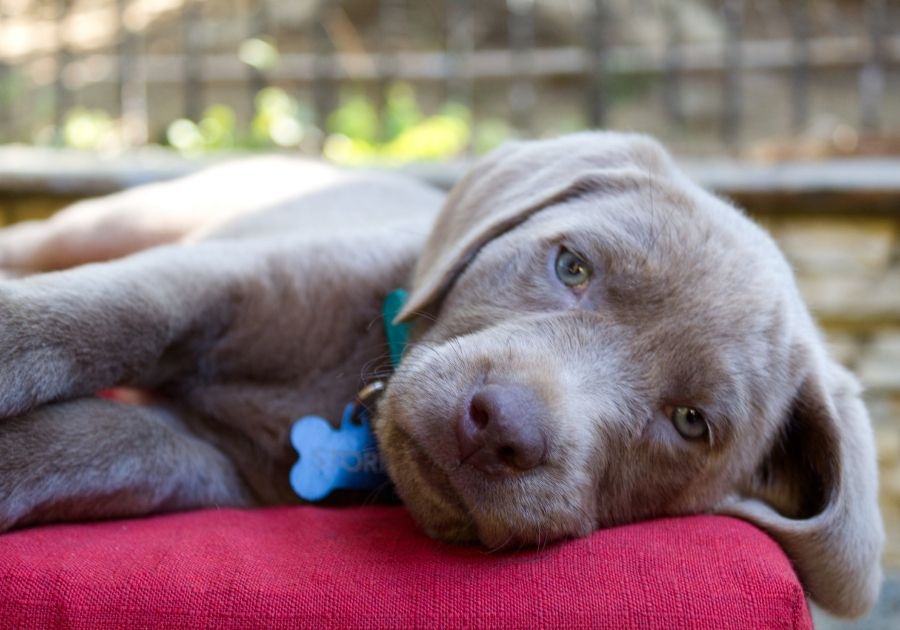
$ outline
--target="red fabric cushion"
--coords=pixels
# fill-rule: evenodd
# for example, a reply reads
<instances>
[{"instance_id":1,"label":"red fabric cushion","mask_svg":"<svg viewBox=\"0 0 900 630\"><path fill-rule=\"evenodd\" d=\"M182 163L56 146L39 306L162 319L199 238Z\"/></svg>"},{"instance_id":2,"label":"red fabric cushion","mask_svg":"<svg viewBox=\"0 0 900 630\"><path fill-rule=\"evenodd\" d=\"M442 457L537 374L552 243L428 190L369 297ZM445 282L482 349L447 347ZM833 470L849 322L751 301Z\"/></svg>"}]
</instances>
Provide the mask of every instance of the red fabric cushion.
<instances>
[{"instance_id":1,"label":"red fabric cushion","mask_svg":"<svg viewBox=\"0 0 900 630\"><path fill-rule=\"evenodd\" d=\"M708 516L661 520L600 531L589 538L516 553L488 553L482 549L443 545L422 536L404 509L380 507L334 509L297 507L253 510L214 510L123 521L41 527L0 536L0 626L31 628L218 628L521 627L810 628L811 622L803 591L785 555L771 539L750 525L734 519Z\"/></svg>"}]
</instances>

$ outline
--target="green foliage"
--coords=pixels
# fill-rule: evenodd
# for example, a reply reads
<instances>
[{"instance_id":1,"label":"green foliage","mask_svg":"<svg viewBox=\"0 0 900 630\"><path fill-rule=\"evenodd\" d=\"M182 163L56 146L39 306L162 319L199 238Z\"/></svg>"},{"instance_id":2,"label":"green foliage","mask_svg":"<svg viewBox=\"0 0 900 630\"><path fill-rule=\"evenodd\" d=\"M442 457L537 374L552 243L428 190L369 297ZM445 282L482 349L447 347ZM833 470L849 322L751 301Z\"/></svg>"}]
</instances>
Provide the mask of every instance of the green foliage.
<instances>
[{"instance_id":1,"label":"green foliage","mask_svg":"<svg viewBox=\"0 0 900 630\"><path fill-rule=\"evenodd\" d=\"M354 95L344 99L340 107L329 115L327 122L328 131L334 134L339 134L353 141L369 144L373 144L377 141L379 123L377 113L371 101L361 95Z\"/></svg>"},{"instance_id":2,"label":"green foliage","mask_svg":"<svg viewBox=\"0 0 900 630\"><path fill-rule=\"evenodd\" d=\"M182 118L172 121L166 129L165 143L186 155L238 149L300 148L311 132L313 139L324 138L322 152L326 158L342 164L387 163L449 159L461 156L471 147L479 153L490 149L513 135L511 128L500 120L486 120L473 127L471 112L465 106L450 102L444 104L436 113L429 115L422 111L412 85L396 82L387 89L381 117L374 103L360 92L345 94L338 108L328 117L325 133L315 128L311 109L279 87L268 87L260 91L254 99L255 111L248 131L239 129L235 111L227 105L215 104L206 109L198 122ZM69 111L62 134L64 145L87 150L117 146L120 136L119 123L104 111L80 108Z\"/></svg>"},{"instance_id":3,"label":"green foliage","mask_svg":"<svg viewBox=\"0 0 900 630\"><path fill-rule=\"evenodd\" d=\"M24 92L26 84L18 71L14 68L7 68L0 74L0 107L9 107L14 101L16 97Z\"/></svg>"},{"instance_id":4,"label":"green foliage","mask_svg":"<svg viewBox=\"0 0 900 630\"><path fill-rule=\"evenodd\" d=\"M405 83L394 83L386 92L383 116L380 121L373 104L361 94L346 96L339 107L328 119L328 134L323 149L324 156L337 163L356 164L374 162L402 163L417 160L447 159L459 156L466 150L471 138L471 114L463 105L447 103L439 113L427 117L421 110L412 87Z\"/></svg>"},{"instance_id":5,"label":"green foliage","mask_svg":"<svg viewBox=\"0 0 900 630\"><path fill-rule=\"evenodd\" d=\"M236 143L236 118L233 110L227 106L218 104L210 107L206 110L198 126L200 134L203 139L204 149L229 149L234 147Z\"/></svg>"},{"instance_id":6,"label":"green foliage","mask_svg":"<svg viewBox=\"0 0 900 630\"><path fill-rule=\"evenodd\" d=\"M164 142L183 154L193 155L224 150L244 149L300 148L310 144L315 148L321 140L323 154L333 161L351 164L374 162L402 163L417 160L437 160L458 157L472 146L479 152L492 148L513 134L508 125L496 120L481 121L473 134L472 114L467 108L457 103L447 102L436 113L429 115L422 111L412 84L397 82L389 86L379 107L362 92L344 94L338 109L328 116L325 131L314 127L312 110L281 88L268 87L259 91L254 100L254 113L248 130L239 128L235 111L227 105L215 104L206 109L199 121L179 117L167 126ZM88 150L118 147L122 142L121 123L102 110L79 108L69 111L63 129L56 131L50 126L38 133L36 141L46 143L61 141L67 146ZM273 70L280 61L279 51L269 39L258 37L244 40L236 52L241 62L261 73ZM0 100L8 94L9 85L0 85Z\"/></svg>"},{"instance_id":7,"label":"green foliage","mask_svg":"<svg viewBox=\"0 0 900 630\"><path fill-rule=\"evenodd\" d=\"M280 60L280 56L278 51L274 44L267 38L250 38L243 41L240 46L238 52L238 57L242 62L255 69L261 72L270 70L276 66Z\"/></svg>"},{"instance_id":8,"label":"green foliage","mask_svg":"<svg viewBox=\"0 0 900 630\"><path fill-rule=\"evenodd\" d=\"M384 116L384 140L393 140L406 131L423 122L424 116L418 105L413 87L407 83L398 82L388 87Z\"/></svg>"},{"instance_id":9,"label":"green foliage","mask_svg":"<svg viewBox=\"0 0 900 630\"><path fill-rule=\"evenodd\" d=\"M187 154L192 154L202 152L203 140L202 135L197 124L190 120L186 119L177 119L168 126L166 133L166 139L169 144L180 152Z\"/></svg>"},{"instance_id":10,"label":"green foliage","mask_svg":"<svg viewBox=\"0 0 900 630\"><path fill-rule=\"evenodd\" d=\"M219 104L209 107L198 122L181 119L172 122L167 129L166 138L168 144L184 154L196 154L221 150L240 149L291 148L299 146L309 126L310 112L280 88L270 87L260 91L255 98L255 114L248 134L242 137L237 128L236 116L232 108Z\"/></svg>"},{"instance_id":11,"label":"green foliage","mask_svg":"<svg viewBox=\"0 0 900 630\"><path fill-rule=\"evenodd\" d=\"M166 139L171 146L185 154L197 154L213 150L227 150L235 147L235 116L231 108L223 105L213 105L206 110L200 121L196 123L187 119L177 119L168 126L166 134Z\"/></svg>"},{"instance_id":12,"label":"green foliage","mask_svg":"<svg viewBox=\"0 0 900 630\"><path fill-rule=\"evenodd\" d=\"M296 99L279 88L269 87L260 91L255 98L256 113L251 124L250 146L258 148L277 147L287 148L299 146L311 124L312 115L310 110L301 106Z\"/></svg>"},{"instance_id":13,"label":"green foliage","mask_svg":"<svg viewBox=\"0 0 900 630\"><path fill-rule=\"evenodd\" d=\"M82 108L76 108L67 112L62 132L62 138L66 146L81 149L100 149L115 142L116 129L114 121L108 113L102 110Z\"/></svg>"}]
</instances>

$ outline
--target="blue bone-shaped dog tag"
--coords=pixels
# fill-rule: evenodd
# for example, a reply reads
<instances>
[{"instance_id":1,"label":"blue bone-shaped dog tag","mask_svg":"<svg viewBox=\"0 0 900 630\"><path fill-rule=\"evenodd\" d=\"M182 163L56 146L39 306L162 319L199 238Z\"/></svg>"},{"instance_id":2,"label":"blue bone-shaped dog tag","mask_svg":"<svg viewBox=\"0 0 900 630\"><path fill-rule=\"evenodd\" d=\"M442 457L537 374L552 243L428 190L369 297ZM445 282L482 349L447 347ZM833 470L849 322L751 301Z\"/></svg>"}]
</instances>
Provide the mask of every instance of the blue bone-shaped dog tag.
<instances>
[{"instance_id":1,"label":"blue bone-shaped dog tag","mask_svg":"<svg viewBox=\"0 0 900 630\"><path fill-rule=\"evenodd\" d=\"M351 403L345 407L339 430L335 430L329 422L319 416L307 416L294 423L291 432L291 442L299 454L299 459L290 472L290 483L295 492L302 498L309 501L319 501L336 489L369 489L378 487L387 481L366 410L360 407L354 420L355 404Z\"/></svg>"},{"instance_id":2,"label":"blue bone-shaped dog tag","mask_svg":"<svg viewBox=\"0 0 900 630\"><path fill-rule=\"evenodd\" d=\"M369 414L365 407L356 403L351 403L345 406L339 429L335 430L327 420L317 416L305 416L296 421L291 430L291 442L300 458L290 471L290 485L300 497L308 501L319 501L337 489L351 489L362 490L379 488L389 481L380 458L376 440L371 428ZM384 324L394 368L398 365L408 337L408 325L393 322L406 300L406 291L396 289L386 297L383 307Z\"/></svg>"}]
</instances>

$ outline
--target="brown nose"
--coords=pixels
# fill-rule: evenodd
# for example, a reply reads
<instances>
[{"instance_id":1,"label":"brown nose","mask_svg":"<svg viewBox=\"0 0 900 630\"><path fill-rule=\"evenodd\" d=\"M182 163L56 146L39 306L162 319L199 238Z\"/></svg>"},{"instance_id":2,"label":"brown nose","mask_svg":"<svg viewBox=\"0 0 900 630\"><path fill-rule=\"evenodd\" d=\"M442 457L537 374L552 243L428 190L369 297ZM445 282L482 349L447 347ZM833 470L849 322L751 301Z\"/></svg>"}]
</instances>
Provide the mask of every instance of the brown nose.
<instances>
[{"instance_id":1,"label":"brown nose","mask_svg":"<svg viewBox=\"0 0 900 630\"><path fill-rule=\"evenodd\" d=\"M488 384L475 393L468 407L458 418L456 429L461 461L489 475L508 475L532 469L543 463L547 449L547 439L541 427L541 418L545 413L544 405L532 390L521 385L503 384Z\"/></svg>"}]
</instances>

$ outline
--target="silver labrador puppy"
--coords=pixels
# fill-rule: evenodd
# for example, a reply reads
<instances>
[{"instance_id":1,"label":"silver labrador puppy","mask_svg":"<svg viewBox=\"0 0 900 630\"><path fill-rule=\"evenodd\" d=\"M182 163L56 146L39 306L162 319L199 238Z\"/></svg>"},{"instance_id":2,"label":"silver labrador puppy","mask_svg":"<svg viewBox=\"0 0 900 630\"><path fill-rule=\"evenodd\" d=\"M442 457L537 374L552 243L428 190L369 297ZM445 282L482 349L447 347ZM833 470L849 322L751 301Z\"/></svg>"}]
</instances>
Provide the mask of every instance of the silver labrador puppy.
<instances>
[{"instance_id":1,"label":"silver labrador puppy","mask_svg":"<svg viewBox=\"0 0 900 630\"><path fill-rule=\"evenodd\" d=\"M688 181L660 146L644 136L586 132L552 141L511 144L482 159L444 201L438 192L399 177L343 173L320 165L272 158L221 166L194 176L79 204L49 221L0 230L0 266L28 273L132 254L117 260L0 283L0 483L0 528L57 520L132 515L213 505L293 503L287 473L295 458L287 436L292 421L304 414L334 415L386 361L378 311L385 293L402 285L412 293L400 319L414 322L412 342L378 406L375 424L384 457L401 497L430 536L453 541L479 541L491 547L538 544L652 516L713 512L746 518L779 540L814 600L838 615L861 615L878 596L883 538L871 428L854 378L830 359L782 255L766 234L734 208ZM98 390L124 384L157 392L157 405L127 406L93 397Z\"/></svg>"}]
</instances>

